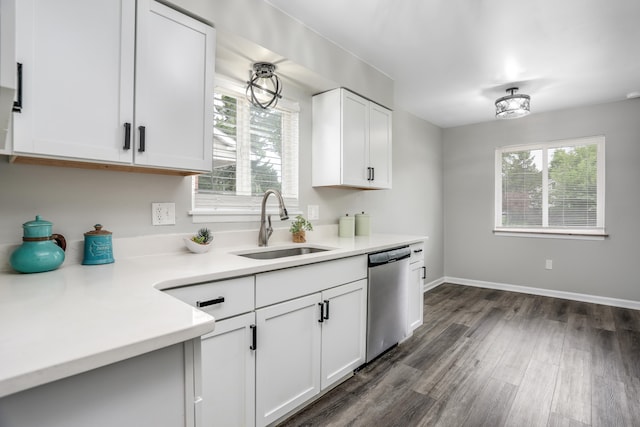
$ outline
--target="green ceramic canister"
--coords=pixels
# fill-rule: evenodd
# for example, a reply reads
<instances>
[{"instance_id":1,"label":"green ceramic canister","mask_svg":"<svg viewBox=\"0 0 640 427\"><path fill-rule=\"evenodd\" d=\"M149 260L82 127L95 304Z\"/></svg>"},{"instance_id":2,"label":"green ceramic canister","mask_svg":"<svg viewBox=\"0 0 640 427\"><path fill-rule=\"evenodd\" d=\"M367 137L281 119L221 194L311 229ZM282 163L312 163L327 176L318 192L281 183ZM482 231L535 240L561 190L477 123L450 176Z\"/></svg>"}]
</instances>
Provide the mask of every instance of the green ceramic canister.
<instances>
[{"instance_id":1,"label":"green ceramic canister","mask_svg":"<svg viewBox=\"0 0 640 427\"><path fill-rule=\"evenodd\" d=\"M112 263L114 262L112 245L112 232L103 229L101 224L94 225L94 230L84 233L84 255L82 264L87 265L95 265Z\"/></svg>"},{"instance_id":2,"label":"green ceramic canister","mask_svg":"<svg viewBox=\"0 0 640 427\"><path fill-rule=\"evenodd\" d=\"M38 214L33 221L29 221L23 224L23 244L16 249L12 254L10 258L10 264L17 271L23 273L36 273L54 270L62 264L65 258L66 241L63 235L57 234L52 234L52 223L42 219Z\"/></svg>"}]
</instances>

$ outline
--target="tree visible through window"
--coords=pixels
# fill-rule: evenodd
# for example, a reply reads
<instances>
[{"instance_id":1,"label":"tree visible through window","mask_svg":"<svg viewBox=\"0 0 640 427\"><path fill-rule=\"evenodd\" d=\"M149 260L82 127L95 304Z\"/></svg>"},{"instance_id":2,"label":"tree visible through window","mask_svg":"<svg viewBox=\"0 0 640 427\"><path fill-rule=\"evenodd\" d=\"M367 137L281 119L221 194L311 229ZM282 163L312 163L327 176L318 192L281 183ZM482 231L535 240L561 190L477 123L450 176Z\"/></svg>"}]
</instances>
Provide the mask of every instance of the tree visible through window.
<instances>
[{"instance_id":1,"label":"tree visible through window","mask_svg":"<svg viewBox=\"0 0 640 427\"><path fill-rule=\"evenodd\" d=\"M576 229L585 231L604 232L604 138L598 137L521 147L507 147L496 150L496 229L528 229L569 230Z\"/></svg>"}]
</instances>

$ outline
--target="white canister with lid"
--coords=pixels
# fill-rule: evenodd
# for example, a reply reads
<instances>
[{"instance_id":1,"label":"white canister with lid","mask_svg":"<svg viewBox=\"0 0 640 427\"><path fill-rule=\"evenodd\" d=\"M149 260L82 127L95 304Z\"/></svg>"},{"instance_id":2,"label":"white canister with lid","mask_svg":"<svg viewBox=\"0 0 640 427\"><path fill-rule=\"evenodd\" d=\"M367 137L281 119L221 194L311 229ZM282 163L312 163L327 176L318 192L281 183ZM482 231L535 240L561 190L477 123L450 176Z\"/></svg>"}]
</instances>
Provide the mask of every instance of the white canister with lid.
<instances>
[{"instance_id":1,"label":"white canister with lid","mask_svg":"<svg viewBox=\"0 0 640 427\"><path fill-rule=\"evenodd\" d=\"M339 218L339 237L354 237L355 229L355 222L354 217L350 217L347 213L346 215Z\"/></svg>"},{"instance_id":2,"label":"white canister with lid","mask_svg":"<svg viewBox=\"0 0 640 427\"><path fill-rule=\"evenodd\" d=\"M370 236L370 216L363 212L355 215L355 236Z\"/></svg>"}]
</instances>

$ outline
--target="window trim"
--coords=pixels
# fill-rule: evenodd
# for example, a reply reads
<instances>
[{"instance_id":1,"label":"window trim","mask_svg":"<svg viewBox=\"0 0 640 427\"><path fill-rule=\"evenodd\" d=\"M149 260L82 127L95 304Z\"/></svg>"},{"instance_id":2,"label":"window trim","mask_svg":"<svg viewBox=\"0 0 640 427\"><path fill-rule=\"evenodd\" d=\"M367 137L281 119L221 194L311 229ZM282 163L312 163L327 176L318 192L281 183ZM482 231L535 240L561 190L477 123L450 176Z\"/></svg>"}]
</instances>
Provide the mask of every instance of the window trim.
<instances>
[{"instance_id":1,"label":"window trim","mask_svg":"<svg viewBox=\"0 0 640 427\"><path fill-rule=\"evenodd\" d=\"M505 146L496 148L495 153L494 176L495 182L494 197L494 227L493 231L495 235L525 237L568 238L595 240L600 240L608 236L605 230L605 138L603 134L594 136L557 140L547 142ZM548 149L571 146L582 146L585 145L597 145L597 224L595 228L554 228L544 225L548 223L548 197L542 197L543 206L543 227L511 227L502 226L502 156L504 152L524 151L538 149L543 151L542 163L543 167L543 194L548 194Z\"/></svg>"},{"instance_id":2,"label":"window trim","mask_svg":"<svg viewBox=\"0 0 640 427\"><path fill-rule=\"evenodd\" d=\"M221 222L248 222L259 221L262 197L258 196L231 195L196 193L196 177L192 178L191 192L192 208L188 213L192 216L192 223ZM299 206L299 118L295 121L298 128L297 140L295 149L291 152L282 155L298 159L290 170L292 175L296 176L295 182L296 188L295 197L283 196L289 215L301 214ZM245 97L245 88L241 82L219 75L215 75L215 91L236 97ZM299 103L291 99L283 98L278 101L277 109L299 114L300 110ZM275 198L269 198L267 206L267 213L275 214L279 212Z\"/></svg>"}]
</instances>

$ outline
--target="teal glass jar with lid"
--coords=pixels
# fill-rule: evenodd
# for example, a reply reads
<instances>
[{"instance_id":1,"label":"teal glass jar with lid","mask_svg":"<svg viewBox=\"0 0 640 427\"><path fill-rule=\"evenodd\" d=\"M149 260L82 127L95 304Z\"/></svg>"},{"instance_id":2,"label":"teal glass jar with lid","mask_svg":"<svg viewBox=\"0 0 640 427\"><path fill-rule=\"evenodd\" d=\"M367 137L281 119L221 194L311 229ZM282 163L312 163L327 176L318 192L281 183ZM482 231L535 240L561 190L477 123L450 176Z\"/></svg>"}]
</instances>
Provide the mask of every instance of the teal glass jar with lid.
<instances>
[{"instance_id":1,"label":"teal glass jar with lid","mask_svg":"<svg viewBox=\"0 0 640 427\"><path fill-rule=\"evenodd\" d=\"M23 244L16 249L12 254L10 258L10 265L17 271L23 273L35 273L49 271L56 269L64 262L65 257L66 241L63 235L57 234L52 234L52 223L43 219L38 214L33 221L29 221L23 224Z\"/></svg>"}]
</instances>

